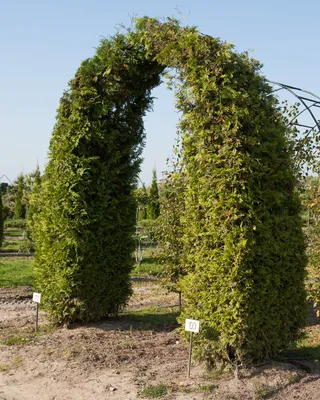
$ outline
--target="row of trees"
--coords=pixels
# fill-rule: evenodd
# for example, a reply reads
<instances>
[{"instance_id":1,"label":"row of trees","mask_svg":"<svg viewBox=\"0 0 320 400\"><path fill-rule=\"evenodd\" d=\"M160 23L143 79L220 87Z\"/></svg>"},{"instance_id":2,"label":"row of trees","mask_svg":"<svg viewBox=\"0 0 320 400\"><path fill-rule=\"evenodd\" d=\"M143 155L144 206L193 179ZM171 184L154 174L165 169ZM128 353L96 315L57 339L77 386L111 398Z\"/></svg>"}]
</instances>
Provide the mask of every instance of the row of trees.
<instances>
[{"instance_id":1,"label":"row of trees","mask_svg":"<svg viewBox=\"0 0 320 400\"><path fill-rule=\"evenodd\" d=\"M26 220L26 234L30 247L34 248L32 233L34 228L37 210L39 209L39 201L41 181L41 176L38 164L36 168L33 172L26 174L20 174L12 185L5 183L0 183L0 249L3 238L3 229L5 220L9 219L16 220ZM152 170L152 178L151 187L146 187L143 183L142 187L135 189L135 195L137 204L138 218L137 222L141 230L141 235L145 235L147 230L151 230L147 235L154 240L155 231L153 221L157 219L160 212L159 193L156 170Z\"/></svg>"},{"instance_id":2,"label":"row of trees","mask_svg":"<svg viewBox=\"0 0 320 400\"><path fill-rule=\"evenodd\" d=\"M0 183L0 247L2 246L3 238L3 229L5 220L10 219L18 221L23 225L26 226L26 237L28 241L27 248L31 249L34 247L32 239L32 234L34 227L34 215L38 206L37 204L38 200L37 195L40 192L41 178L39 166L37 165L36 169L31 173L25 175L23 174L19 175L12 185L5 183Z\"/></svg>"},{"instance_id":3,"label":"row of trees","mask_svg":"<svg viewBox=\"0 0 320 400\"><path fill-rule=\"evenodd\" d=\"M21 173L13 183L12 185L5 183L1 183L2 196L4 219L26 219L29 211L31 195L34 189L34 185L39 185L41 179L39 166L37 165L36 169L32 172L28 174L23 174Z\"/></svg>"}]
</instances>

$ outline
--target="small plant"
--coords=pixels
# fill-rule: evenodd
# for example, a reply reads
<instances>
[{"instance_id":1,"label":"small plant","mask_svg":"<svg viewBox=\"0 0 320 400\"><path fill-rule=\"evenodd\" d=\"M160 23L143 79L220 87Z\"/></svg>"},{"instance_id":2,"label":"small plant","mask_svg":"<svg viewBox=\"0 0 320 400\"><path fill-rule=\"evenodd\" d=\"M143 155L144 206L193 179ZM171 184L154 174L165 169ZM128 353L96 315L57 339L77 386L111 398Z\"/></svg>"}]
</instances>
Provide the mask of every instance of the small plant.
<instances>
[{"instance_id":1,"label":"small plant","mask_svg":"<svg viewBox=\"0 0 320 400\"><path fill-rule=\"evenodd\" d=\"M199 389L202 391L207 392L212 392L214 389L218 388L218 385L213 384L210 384L206 385L201 385Z\"/></svg>"},{"instance_id":2,"label":"small plant","mask_svg":"<svg viewBox=\"0 0 320 400\"><path fill-rule=\"evenodd\" d=\"M288 381L290 384L294 384L300 382L300 381L303 377L303 375L298 373L293 373L288 376Z\"/></svg>"},{"instance_id":3,"label":"small plant","mask_svg":"<svg viewBox=\"0 0 320 400\"><path fill-rule=\"evenodd\" d=\"M30 254L30 252L33 246L32 242L28 239L26 238L22 240L19 245L19 252L26 253Z\"/></svg>"},{"instance_id":4,"label":"small plant","mask_svg":"<svg viewBox=\"0 0 320 400\"><path fill-rule=\"evenodd\" d=\"M256 400L260 400L264 399L269 395L271 394L272 390L273 389L266 385L262 385L258 387L257 387L255 391L255 395L254 399Z\"/></svg>"},{"instance_id":5,"label":"small plant","mask_svg":"<svg viewBox=\"0 0 320 400\"><path fill-rule=\"evenodd\" d=\"M140 392L140 396L142 397L149 398L159 398L163 397L168 393L166 385L162 384L160 384L155 386L151 385L147 386Z\"/></svg>"},{"instance_id":6,"label":"small plant","mask_svg":"<svg viewBox=\"0 0 320 400\"><path fill-rule=\"evenodd\" d=\"M4 373L5 372L6 372L11 368L6 364L0 364L0 372Z\"/></svg>"},{"instance_id":7,"label":"small plant","mask_svg":"<svg viewBox=\"0 0 320 400\"><path fill-rule=\"evenodd\" d=\"M22 357L19 355L15 355L12 360L12 364L15 369L19 368L21 366L22 362Z\"/></svg>"}]
</instances>

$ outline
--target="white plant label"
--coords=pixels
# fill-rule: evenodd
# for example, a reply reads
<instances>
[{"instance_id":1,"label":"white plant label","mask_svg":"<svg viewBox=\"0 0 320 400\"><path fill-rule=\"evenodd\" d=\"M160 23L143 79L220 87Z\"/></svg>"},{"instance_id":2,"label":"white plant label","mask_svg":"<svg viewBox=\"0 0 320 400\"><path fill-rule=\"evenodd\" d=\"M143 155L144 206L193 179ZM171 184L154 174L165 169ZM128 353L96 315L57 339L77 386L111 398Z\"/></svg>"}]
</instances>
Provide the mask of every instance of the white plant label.
<instances>
[{"instance_id":1,"label":"white plant label","mask_svg":"<svg viewBox=\"0 0 320 400\"><path fill-rule=\"evenodd\" d=\"M199 333L200 323L201 322L197 320L187 319L186 318L185 325L185 330L188 331L196 333Z\"/></svg>"},{"instance_id":2,"label":"white plant label","mask_svg":"<svg viewBox=\"0 0 320 400\"><path fill-rule=\"evenodd\" d=\"M40 303L41 298L41 294L39 293L34 292L33 295L33 301L37 303Z\"/></svg>"}]
</instances>

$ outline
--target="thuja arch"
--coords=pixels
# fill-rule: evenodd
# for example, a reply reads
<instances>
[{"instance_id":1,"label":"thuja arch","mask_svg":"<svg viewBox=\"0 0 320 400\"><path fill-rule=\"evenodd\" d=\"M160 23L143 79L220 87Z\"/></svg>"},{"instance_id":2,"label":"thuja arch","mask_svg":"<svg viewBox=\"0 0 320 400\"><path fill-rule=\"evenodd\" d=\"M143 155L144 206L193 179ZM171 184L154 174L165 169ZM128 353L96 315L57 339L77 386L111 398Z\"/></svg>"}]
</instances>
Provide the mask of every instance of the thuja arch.
<instances>
[{"instance_id":1,"label":"thuja arch","mask_svg":"<svg viewBox=\"0 0 320 400\"><path fill-rule=\"evenodd\" d=\"M169 68L174 68L177 107L183 114L180 125L184 168L187 185L185 189L184 244L188 274L181 283L185 301L182 318L191 316L201 320L201 333L195 337L196 355L211 364L217 361L246 362L273 355L294 339L302 322L304 298L304 246L291 161L286 146L285 129L270 87L259 73L260 64L245 54L236 54L231 46L212 37L200 34L195 28L181 27L174 19L162 23L154 19L144 18L137 21L135 29L102 41L94 57L83 62L62 98L50 146L49 160L45 173L36 232L36 256L37 288L42 293L44 304L54 321L60 324L98 319L118 312L131 294L129 275L132 263L135 205L132 192L136 182L144 139L143 116L152 104L151 90L160 83L162 74Z\"/></svg>"}]
</instances>

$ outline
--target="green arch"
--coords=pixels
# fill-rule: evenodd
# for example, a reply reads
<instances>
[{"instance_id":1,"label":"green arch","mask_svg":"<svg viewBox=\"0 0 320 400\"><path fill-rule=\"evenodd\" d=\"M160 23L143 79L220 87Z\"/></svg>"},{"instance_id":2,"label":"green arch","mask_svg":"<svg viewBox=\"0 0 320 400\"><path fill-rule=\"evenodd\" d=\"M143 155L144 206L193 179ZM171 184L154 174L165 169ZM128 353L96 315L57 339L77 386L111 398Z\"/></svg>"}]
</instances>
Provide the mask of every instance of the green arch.
<instances>
[{"instance_id":1,"label":"green arch","mask_svg":"<svg viewBox=\"0 0 320 400\"><path fill-rule=\"evenodd\" d=\"M131 293L129 274L132 262L135 205L132 193L139 169L141 151L144 143L143 117L152 104L151 90L159 84L163 73L170 67L176 70L174 84L178 109L183 113L180 127L182 134L183 159L187 182L185 202L186 212L184 243L189 273L183 282L185 306L182 318L192 316L201 320L201 332L196 338L196 355L212 364L218 359L226 361L247 361L272 355L295 338L303 318L304 244L290 156L286 147L285 130L276 103L264 78L259 75L260 64L246 55L234 52L232 46L199 32L193 27L180 27L177 21L170 19L162 23L155 19L145 18L138 20L133 30L102 41L94 57L83 62L61 100L56 124L51 140L49 158L41 195L41 207L36 232L36 265L38 290L42 292L44 304L54 321L61 323L92 320L116 313L124 306Z\"/></svg>"}]
</instances>

